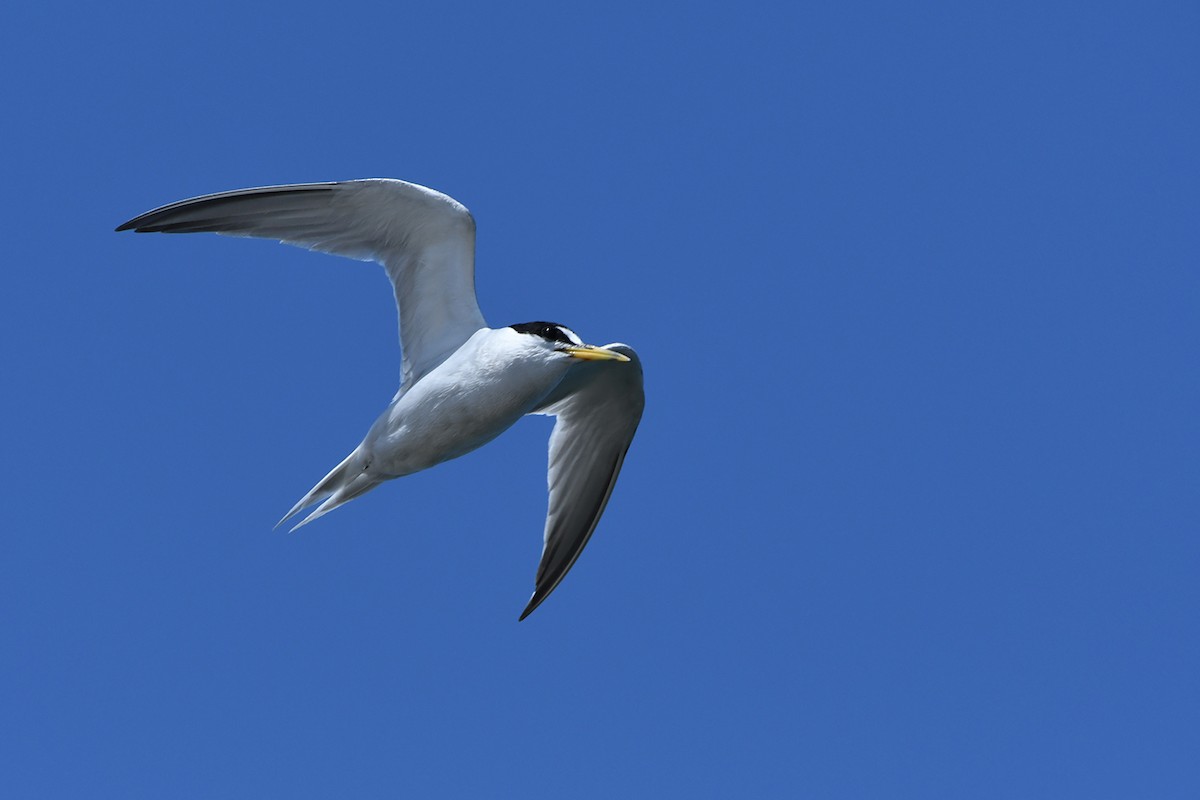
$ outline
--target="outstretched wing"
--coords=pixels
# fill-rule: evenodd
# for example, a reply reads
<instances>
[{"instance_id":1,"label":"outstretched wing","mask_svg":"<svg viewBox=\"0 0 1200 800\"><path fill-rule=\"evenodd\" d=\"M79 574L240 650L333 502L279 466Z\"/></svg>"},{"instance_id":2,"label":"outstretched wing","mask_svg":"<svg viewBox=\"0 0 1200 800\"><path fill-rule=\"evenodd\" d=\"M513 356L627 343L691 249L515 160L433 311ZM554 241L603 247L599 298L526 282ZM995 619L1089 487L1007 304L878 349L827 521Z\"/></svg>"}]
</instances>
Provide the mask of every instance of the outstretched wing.
<instances>
[{"instance_id":1,"label":"outstretched wing","mask_svg":"<svg viewBox=\"0 0 1200 800\"><path fill-rule=\"evenodd\" d=\"M629 357L630 362L590 361L572 367L563 382L534 413L557 416L549 446L549 501L542 556L536 577L535 592L519 619L524 619L557 587L587 544L605 508L642 414L644 403L642 365L634 349L618 344L605 346Z\"/></svg>"},{"instance_id":2,"label":"outstretched wing","mask_svg":"<svg viewBox=\"0 0 1200 800\"><path fill-rule=\"evenodd\" d=\"M486 324L480 312L474 291L475 224L467 208L448 196L419 185L392 179L365 180L263 187L212 194L166 205L130 220L116 229L168 233L213 232L226 235L265 238L360 260L375 260L385 267L393 286L398 310L402 358L401 380L406 386L428 372Z\"/></svg>"}]
</instances>

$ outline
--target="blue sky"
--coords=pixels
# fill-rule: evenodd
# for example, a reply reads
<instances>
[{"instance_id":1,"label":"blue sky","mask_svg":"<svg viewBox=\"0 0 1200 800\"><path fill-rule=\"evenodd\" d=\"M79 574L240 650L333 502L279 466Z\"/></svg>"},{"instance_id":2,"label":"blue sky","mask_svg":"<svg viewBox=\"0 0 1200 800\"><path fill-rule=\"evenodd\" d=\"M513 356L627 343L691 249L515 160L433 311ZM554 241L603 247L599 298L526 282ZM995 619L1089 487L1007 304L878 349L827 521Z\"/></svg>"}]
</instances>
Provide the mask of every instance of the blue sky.
<instances>
[{"instance_id":1,"label":"blue sky","mask_svg":"<svg viewBox=\"0 0 1200 800\"><path fill-rule=\"evenodd\" d=\"M551 792L568 797L1196 797L1200 712L1197 365L1200 12L1194 4L1004 3L686 5L210 4L200 7L116 2L90 8L52 2L0 11L7 257L0 311L4 420L0 774L10 797L479 797ZM646 363L647 411L608 511L586 553L551 599L519 625L540 552L548 420L529 419L477 453L386 486L291 536L271 525L358 441L395 390L399 363L392 303L380 269L259 241L112 234L113 226L153 206L192 195L254 185L373 176L405 177L452 194L476 214L480 306L493 325L554 318L592 341L632 343Z\"/></svg>"}]
</instances>

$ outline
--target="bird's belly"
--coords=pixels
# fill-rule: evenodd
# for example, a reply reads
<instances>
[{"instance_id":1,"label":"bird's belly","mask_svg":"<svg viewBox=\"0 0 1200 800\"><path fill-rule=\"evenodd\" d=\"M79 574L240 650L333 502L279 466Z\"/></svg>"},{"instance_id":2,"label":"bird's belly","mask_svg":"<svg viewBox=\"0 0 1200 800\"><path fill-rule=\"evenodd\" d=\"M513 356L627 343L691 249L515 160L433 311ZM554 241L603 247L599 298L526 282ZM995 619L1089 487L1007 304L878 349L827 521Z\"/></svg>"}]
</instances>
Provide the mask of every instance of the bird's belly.
<instances>
[{"instance_id":1,"label":"bird's belly","mask_svg":"<svg viewBox=\"0 0 1200 800\"><path fill-rule=\"evenodd\" d=\"M374 461L378 469L392 476L399 476L422 470L465 454L486 444L515 423L523 413L498 414L481 413L481 409L462 407L441 407L435 419L427 419L415 414L398 427L393 434L383 439L376 448Z\"/></svg>"},{"instance_id":2,"label":"bird's belly","mask_svg":"<svg viewBox=\"0 0 1200 800\"><path fill-rule=\"evenodd\" d=\"M418 384L385 412L375 424L364 443L370 453L370 470L382 476L398 477L420 471L465 454L491 441L535 407L557 381L522 381L476 374L468 386L452 380L443 381L433 380L426 386Z\"/></svg>"}]
</instances>

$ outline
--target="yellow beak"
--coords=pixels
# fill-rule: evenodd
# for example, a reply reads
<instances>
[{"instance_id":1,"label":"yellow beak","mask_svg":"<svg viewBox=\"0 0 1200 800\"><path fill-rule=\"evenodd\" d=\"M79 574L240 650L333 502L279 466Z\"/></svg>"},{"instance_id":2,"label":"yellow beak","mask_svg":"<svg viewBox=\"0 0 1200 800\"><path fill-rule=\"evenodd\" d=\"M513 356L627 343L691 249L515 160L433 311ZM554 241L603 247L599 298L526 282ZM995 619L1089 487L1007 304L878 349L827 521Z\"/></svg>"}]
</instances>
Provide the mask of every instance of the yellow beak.
<instances>
[{"instance_id":1,"label":"yellow beak","mask_svg":"<svg viewBox=\"0 0 1200 800\"><path fill-rule=\"evenodd\" d=\"M628 357L620 353L602 348L588 345L582 346L569 346L565 348L566 352L573 357L585 360L592 360L596 361L611 360L626 362L631 361Z\"/></svg>"}]
</instances>

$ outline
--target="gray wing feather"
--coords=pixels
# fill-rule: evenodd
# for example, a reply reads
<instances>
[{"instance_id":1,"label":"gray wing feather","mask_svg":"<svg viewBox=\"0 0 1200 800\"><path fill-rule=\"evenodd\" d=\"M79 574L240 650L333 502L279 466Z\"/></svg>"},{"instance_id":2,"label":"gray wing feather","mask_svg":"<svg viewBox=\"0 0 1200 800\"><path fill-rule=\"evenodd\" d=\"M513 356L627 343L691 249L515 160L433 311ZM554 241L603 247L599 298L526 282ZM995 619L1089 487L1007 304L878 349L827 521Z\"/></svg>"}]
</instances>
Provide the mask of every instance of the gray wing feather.
<instances>
[{"instance_id":1,"label":"gray wing feather","mask_svg":"<svg viewBox=\"0 0 1200 800\"><path fill-rule=\"evenodd\" d=\"M557 416L549 447L549 501L542 556L536 576L535 591L520 619L527 617L554 590L574 564L593 533L609 499L644 409L642 366L636 353L626 345L606 345L632 359L627 363L608 361L585 362L572 368L560 386L534 413Z\"/></svg>"},{"instance_id":2,"label":"gray wing feather","mask_svg":"<svg viewBox=\"0 0 1200 800\"><path fill-rule=\"evenodd\" d=\"M376 261L384 265L395 291L403 353L401 383L410 384L438 364L485 324L474 291L475 224L468 210L450 197L422 186L393 179L368 180L261 187L201 196L163 206L124 223L117 230L174 233L211 232L225 235L264 238L355 259Z\"/></svg>"}]
</instances>

